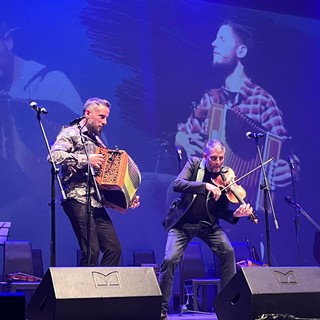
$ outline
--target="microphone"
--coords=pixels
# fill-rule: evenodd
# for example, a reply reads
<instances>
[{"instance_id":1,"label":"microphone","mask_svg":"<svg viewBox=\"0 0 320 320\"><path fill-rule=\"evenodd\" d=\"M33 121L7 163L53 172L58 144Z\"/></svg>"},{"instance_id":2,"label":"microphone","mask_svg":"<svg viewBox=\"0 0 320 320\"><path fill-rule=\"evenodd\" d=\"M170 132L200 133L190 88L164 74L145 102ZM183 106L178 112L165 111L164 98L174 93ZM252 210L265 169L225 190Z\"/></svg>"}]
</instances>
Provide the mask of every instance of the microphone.
<instances>
[{"instance_id":1,"label":"microphone","mask_svg":"<svg viewBox=\"0 0 320 320\"><path fill-rule=\"evenodd\" d=\"M36 102L31 102L30 104L30 108L34 109L37 113L42 114L40 113L47 114L48 112L45 108L41 107L38 106Z\"/></svg>"},{"instance_id":2,"label":"microphone","mask_svg":"<svg viewBox=\"0 0 320 320\"><path fill-rule=\"evenodd\" d=\"M284 197L285 201L290 204L294 204L294 202L291 197L287 195L287 196Z\"/></svg>"},{"instance_id":3,"label":"microphone","mask_svg":"<svg viewBox=\"0 0 320 320\"><path fill-rule=\"evenodd\" d=\"M176 151L178 156L178 160L181 161L182 161L182 151L180 147L176 147Z\"/></svg>"},{"instance_id":4,"label":"microphone","mask_svg":"<svg viewBox=\"0 0 320 320\"><path fill-rule=\"evenodd\" d=\"M299 210L302 210L301 206L294 201L291 197L287 195L287 196L284 197L284 198L287 203L292 205Z\"/></svg>"},{"instance_id":5,"label":"microphone","mask_svg":"<svg viewBox=\"0 0 320 320\"><path fill-rule=\"evenodd\" d=\"M111 161L111 160L114 161L115 160L114 157L116 153L119 153L119 149L116 145L114 150L111 150L111 154L109 156L108 160Z\"/></svg>"},{"instance_id":6,"label":"microphone","mask_svg":"<svg viewBox=\"0 0 320 320\"><path fill-rule=\"evenodd\" d=\"M75 119L70 122L69 125L71 126L75 124L79 124L85 117L83 114L82 116Z\"/></svg>"},{"instance_id":7,"label":"microphone","mask_svg":"<svg viewBox=\"0 0 320 320\"><path fill-rule=\"evenodd\" d=\"M295 167L293 157L290 155L288 155L288 159L289 167L294 170Z\"/></svg>"},{"instance_id":8,"label":"microphone","mask_svg":"<svg viewBox=\"0 0 320 320\"><path fill-rule=\"evenodd\" d=\"M252 138L256 139L264 137L264 134L262 133L256 133L248 132L247 131L246 136L248 139L252 139Z\"/></svg>"}]
</instances>

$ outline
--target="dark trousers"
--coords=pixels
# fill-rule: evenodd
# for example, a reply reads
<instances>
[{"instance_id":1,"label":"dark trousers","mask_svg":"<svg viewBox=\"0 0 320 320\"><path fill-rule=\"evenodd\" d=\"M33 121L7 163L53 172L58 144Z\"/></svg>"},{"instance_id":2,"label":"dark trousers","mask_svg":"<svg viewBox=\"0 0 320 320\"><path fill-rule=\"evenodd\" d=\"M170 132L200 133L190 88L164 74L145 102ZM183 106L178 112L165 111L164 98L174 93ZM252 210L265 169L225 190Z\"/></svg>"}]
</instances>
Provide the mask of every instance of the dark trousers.
<instances>
[{"instance_id":1,"label":"dark trousers","mask_svg":"<svg viewBox=\"0 0 320 320\"><path fill-rule=\"evenodd\" d=\"M91 250L88 251L87 243L88 241L88 220L87 205L71 199L62 203L63 208L69 219L78 241L79 246L82 252L82 258L80 264L82 266L98 266L100 250L103 254L100 265L103 266L118 266L121 255L121 246L117 236L112 222L105 208L104 207L100 208L91 207L90 218L90 246Z\"/></svg>"},{"instance_id":2,"label":"dark trousers","mask_svg":"<svg viewBox=\"0 0 320 320\"><path fill-rule=\"evenodd\" d=\"M161 264L159 278L159 283L162 293L162 308L167 310L171 295L175 271L183 256L185 250L190 241L195 237L197 237L204 241L217 256L221 265L221 279L223 287L229 282L236 272L235 257L233 248L227 236L220 226L216 225L210 228L204 227L198 224L190 224L186 223L180 228L176 228L170 229L167 238L165 252L165 256Z\"/></svg>"}]
</instances>

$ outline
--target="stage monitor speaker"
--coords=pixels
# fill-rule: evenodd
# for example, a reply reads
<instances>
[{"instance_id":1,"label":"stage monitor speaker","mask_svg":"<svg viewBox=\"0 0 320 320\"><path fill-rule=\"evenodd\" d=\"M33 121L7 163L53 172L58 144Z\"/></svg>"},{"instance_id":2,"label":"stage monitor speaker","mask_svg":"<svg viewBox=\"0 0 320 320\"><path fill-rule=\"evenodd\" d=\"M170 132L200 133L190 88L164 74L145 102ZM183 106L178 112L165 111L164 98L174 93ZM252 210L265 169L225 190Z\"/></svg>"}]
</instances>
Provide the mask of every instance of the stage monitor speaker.
<instances>
[{"instance_id":1,"label":"stage monitor speaker","mask_svg":"<svg viewBox=\"0 0 320 320\"><path fill-rule=\"evenodd\" d=\"M0 318L3 319L26 320L26 316L25 307L26 307L25 300L25 295L21 292L0 292L0 314L1 314Z\"/></svg>"},{"instance_id":2,"label":"stage monitor speaker","mask_svg":"<svg viewBox=\"0 0 320 320\"><path fill-rule=\"evenodd\" d=\"M80 267L68 268L50 267L46 273L38 288L34 294L27 308L27 314L28 320L97 320L114 319L118 320L137 319L159 320L161 311L161 293L153 267Z\"/></svg>"},{"instance_id":3,"label":"stage monitor speaker","mask_svg":"<svg viewBox=\"0 0 320 320\"><path fill-rule=\"evenodd\" d=\"M253 320L259 318L262 314L289 315L298 318L320 318L320 268L316 267L248 267L240 269L216 298L213 303L214 309L219 319L228 320L240 319L247 320Z\"/></svg>"}]
</instances>

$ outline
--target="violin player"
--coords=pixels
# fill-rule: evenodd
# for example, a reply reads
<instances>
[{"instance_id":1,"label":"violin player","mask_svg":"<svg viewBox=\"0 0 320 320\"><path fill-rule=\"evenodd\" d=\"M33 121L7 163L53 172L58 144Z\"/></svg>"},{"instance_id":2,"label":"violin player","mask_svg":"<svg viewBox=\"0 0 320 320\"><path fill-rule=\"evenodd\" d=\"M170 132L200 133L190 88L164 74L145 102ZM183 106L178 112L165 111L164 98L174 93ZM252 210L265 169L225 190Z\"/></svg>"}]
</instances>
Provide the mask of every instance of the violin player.
<instances>
[{"instance_id":1,"label":"violin player","mask_svg":"<svg viewBox=\"0 0 320 320\"><path fill-rule=\"evenodd\" d=\"M210 140L206 145L202 159L198 157L190 157L187 162L173 183L173 191L181 193L172 203L165 219L163 223L164 227L168 232L165 253L160 269L159 282L162 293L162 309L160 319L167 319L168 307L171 295L175 271L190 241L195 237L200 239L209 246L212 251L219 259L221 266L221 279L223 288L229 282L236 272L236 266L234 250L226 234L218 223L220 218L232 224L236 224L241 217L249 217L253 215L253 210L249 203L244 202L234 211L229 208L229 200L226 193L221 188L221 186L216 184L217 179L221 174L226 151L223 143L217 140Z\"/></svg>"}]
</instances>

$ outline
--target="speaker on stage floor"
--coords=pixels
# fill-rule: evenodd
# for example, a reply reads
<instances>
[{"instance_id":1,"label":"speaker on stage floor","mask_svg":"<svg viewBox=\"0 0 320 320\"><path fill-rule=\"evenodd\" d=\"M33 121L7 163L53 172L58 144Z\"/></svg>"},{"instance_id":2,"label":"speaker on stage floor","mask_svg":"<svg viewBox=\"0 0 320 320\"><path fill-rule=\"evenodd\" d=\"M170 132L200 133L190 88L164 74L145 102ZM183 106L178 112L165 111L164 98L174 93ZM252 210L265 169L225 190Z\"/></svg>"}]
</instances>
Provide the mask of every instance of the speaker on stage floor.
<instances>
[{"instance_id":1,"label":"speaker on stage floor","mask_svg":"<svg viewBox=\"0 0 320 320\"><path fill-rule=\"evenodd\" d=\"M114 319L118 320L133 319L138 319L159 320L161 311L161 292L154 271L153 267L84 267L66 268L50 267L46 273L38 288L34 294L27 308L27 314L28 320L86 320L90 319L97 320Z\"/></svg>"},{"instance_id":2,"label":"speaker on stage floor","mask_svg":"<svg viewBox=\"0 0 320 320\"><path fill-rule=\"evenodd\" d=\"M216 298L213 303L214 309L219 319L228 320L240 319L253 320L264 314L287 315L291 315L297 318L320 318L320 267L248 267L240 269Z\"/></svg>"}]
</instances>

